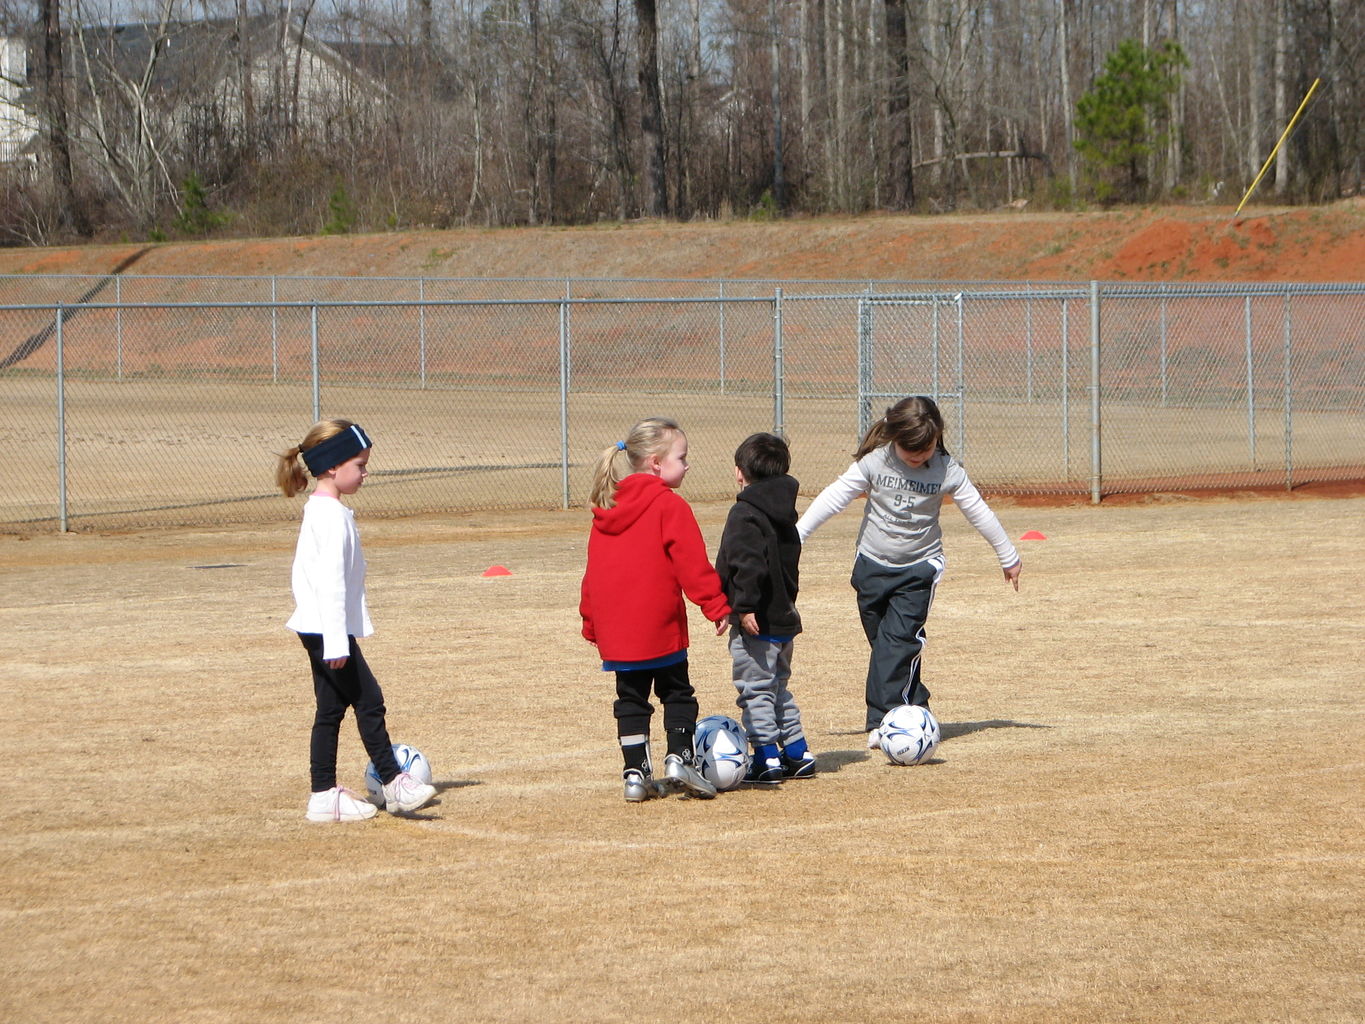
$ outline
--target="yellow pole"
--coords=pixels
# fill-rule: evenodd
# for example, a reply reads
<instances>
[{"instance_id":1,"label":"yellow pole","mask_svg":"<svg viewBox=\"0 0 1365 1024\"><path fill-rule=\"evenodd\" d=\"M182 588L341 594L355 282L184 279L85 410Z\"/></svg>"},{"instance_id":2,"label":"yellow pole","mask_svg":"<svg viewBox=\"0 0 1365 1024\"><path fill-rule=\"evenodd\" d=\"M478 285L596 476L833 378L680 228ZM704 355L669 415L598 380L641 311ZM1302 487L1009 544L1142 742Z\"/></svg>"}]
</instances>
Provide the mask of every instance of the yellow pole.
<instances>
[{"instance_id":1,"label":"yellow pole","mask_svg":"<svg viewBox=\"0 0 1365 1024\"><path fill-rule=\"evenodd\" d=\"M1320 78L1315 78L1299 107L1274 147L1257 175L1244 195L1233 215L1234 221L1274 159L1278 151L1283 144L1304 111L1310 99L1316 90L1320 82Z\"/></svg>"}]
</instances>

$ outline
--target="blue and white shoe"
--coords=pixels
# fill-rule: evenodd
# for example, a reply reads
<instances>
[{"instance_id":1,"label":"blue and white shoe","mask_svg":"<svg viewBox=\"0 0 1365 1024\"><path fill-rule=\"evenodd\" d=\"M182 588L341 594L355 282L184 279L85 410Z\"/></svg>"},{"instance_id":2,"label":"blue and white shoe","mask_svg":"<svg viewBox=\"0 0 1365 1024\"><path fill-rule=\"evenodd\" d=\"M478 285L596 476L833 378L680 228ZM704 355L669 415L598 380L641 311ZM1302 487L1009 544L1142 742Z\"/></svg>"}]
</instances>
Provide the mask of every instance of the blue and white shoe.
<instances>
[{"instance_id":1,"label":"blue and white shoe","mask_svg":"<svg viewBox=\"0 0 1365 1024\"><path fill-rule=\"evenodd\" d=\"M792 758L782 754L780 760L783 776L788 779L805 779L813 777L816 771L816 758L807 750L800 758Z\"/></svg>"},{"instance_id":2,"label":"blue and white shoe","mask_svg":"<svg viewBox=\"0 0 1365 1024\"><path fill-rule=\"evenodd\" d=\"M747 783L770 784L780 784L784 779L783 762L778 758L771 758L763 759L756 757L751 762L750 767L743 780Z\"/></svg>"}]
</instances>

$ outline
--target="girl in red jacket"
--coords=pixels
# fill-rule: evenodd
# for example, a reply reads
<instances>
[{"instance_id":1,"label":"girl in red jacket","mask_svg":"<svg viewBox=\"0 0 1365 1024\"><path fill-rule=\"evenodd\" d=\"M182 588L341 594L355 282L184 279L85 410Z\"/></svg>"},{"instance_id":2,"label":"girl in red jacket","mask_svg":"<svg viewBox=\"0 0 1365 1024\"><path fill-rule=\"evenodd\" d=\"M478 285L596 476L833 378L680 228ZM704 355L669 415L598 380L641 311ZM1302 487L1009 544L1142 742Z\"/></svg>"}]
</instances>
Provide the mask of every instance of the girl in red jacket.
<instances>
[{"instance_id":1,"label":"girl in red jacket","mask_svg":"<svg viewBox=\"0 0 1365 1024\"><path fill-rule=\"evenodd\" d=\"M615 716L624 760L625 800L638 803L672 790L703 798L715 797L715 787L704 778L694 762L693 737L699 709L687 666L688 632L684 593L724 635L730 610L691 508L676 492L688 469L686 436L674 421L654 417L637 423L627 436L604 451L596 468L591 496L593 519L580 603L583 636L599 648L603 670L616 672ZM667 746L662 784L655 784L649 754L650 688L662 704Z\"/></svg>"}]
</instances>

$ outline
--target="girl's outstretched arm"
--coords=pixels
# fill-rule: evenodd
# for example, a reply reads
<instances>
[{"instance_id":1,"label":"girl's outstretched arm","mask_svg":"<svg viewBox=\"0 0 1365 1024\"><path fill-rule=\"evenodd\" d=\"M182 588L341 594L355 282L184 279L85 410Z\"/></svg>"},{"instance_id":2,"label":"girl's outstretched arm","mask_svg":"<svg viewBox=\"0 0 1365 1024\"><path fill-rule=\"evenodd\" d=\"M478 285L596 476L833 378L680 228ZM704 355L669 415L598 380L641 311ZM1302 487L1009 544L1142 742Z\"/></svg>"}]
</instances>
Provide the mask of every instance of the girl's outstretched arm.
<instances>
[{"instance_id":1,"label":"girl's outstretched arm","mask_svg":"<svg viewBox=\"0 0 1365 1024\"><path fill-rule=\"evenodd\" d=\"M854 499L868 492L871 483L858 462L854 462L843 474L821 491L797 522L797 531L802 544L824 522L847 507Z\"/></svg>"},{"instance_id":2,"label":"girl's outstretched arm","mask_svg":"<svg viewBox=\"0 0 1365 1024\"><path fill-rule=\"evenodd\" d=\"M952 491L953 500L964 516L992 546L996 553L1007 581L1012 583L1016 591L1022 563L1017 551L1005 532L997 517L972 483L964 475L961 481Z\"/></svg>"}]
</instances>

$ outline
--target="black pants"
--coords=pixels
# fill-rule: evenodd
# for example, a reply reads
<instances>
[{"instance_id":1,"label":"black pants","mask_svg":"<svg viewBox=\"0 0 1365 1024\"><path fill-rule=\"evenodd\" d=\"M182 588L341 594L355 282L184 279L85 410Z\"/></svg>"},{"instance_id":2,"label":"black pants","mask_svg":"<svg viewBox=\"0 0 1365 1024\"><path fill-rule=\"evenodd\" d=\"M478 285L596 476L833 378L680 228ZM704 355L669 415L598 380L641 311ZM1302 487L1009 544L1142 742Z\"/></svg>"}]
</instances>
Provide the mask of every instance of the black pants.
<instances>
[{"instance_id":1,"label":"black pants","mask_svg":"<svg viewBox=\"0 0 1365 1024\"><path fill-rule=\"evenodd\" d=\"M887 711L901 704L928 706L930 692L921 680L920 662L926 635L925 624L943 567L942 559L934 559L899 568L884 566L860 555L855 562L851 582L857 593L859 610L864 630L871 647L866 682L866 730L876 728Z\"/></svg>"},{"instance_id":2,"label":"black pants","mask_svg":"<svg viewBox=\"0 0 1365 1024\"><path fill-rule=\"evenodd\" d=\"M661 668L616 671L617 698L614 704L614 713L618 726L618 736L648 735L653 708L649 699L652 688L663 708L664 728L670 735L684 732L690 737L695 730L699 705L689 678L688 663L684 661Z\"/></svg>"},{"instance_id":3,"label":"black pants","mask_svg":"<svg viewBox=\"0 0 1365 1024\"><path fill-rule=\"evenodd\" d=\"M322 659L323 637L318 634L299 634L301 642L308 652L313 677L316 706L310 746L310 768L312 792L323 792L336 786L336 766L340 726L348 707L353 707L361 740L381 780L387 784L400 770L393 755L385 720L386 711L380 686L365 661L354 637L349 637L349 652L345 666L339 669L328 668Z\"/></svg>"}]
</instances>

